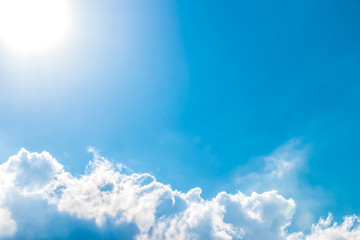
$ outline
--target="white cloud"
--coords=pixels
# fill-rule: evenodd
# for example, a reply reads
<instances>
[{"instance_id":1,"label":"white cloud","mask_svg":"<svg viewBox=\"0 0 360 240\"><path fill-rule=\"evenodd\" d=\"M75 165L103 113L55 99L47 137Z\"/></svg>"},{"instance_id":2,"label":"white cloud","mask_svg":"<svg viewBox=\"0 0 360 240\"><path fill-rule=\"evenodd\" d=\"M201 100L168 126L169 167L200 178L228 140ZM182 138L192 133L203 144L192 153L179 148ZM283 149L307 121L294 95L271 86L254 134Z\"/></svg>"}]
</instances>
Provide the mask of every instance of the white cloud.
<instances>
[{"instance_id":1,"label":"white cloud","mask_svg":"<svg viewBox=\"0 0 360 240\"><path fill-rule=\"evenodd\" d=\"M22 195L26 195L38 193L41 193L43 189L48 183L52 181L55 176L63 172L63 168L49 153L45 152L40 154L36 153L31 153L22 148L17 154L9 158L8 161L0 165L0 238L8 237L14 234L16 230L16 223L14 219L12 219L11 212L6 207L9 203L12 196L17 193L21 193Z\"/></svg>"},{"instance_id":2,"label":"white cloud","mask_svg":"<svg viewBox=\"0 0 360 240\"><path fill-rule=\"evenodd\" d=\"M275 189L283 196L293 198L297 204L296 214L293 216L292 225L300 229L310 228L312 223L316 220L314 214L318 210L325 210L327 199L330 198L320 186L311 186L306 183L304 174L308 168L307 164L309 151L310 147L303 144L300 139L292 139L279 147L267 156L257 158L250 162L248 166L244 166L239 171L235 171L234 181L237 188L242 189L246 194L254 191L259 192L269 191ZM242 169L251 169L246 173L240 173Z\"/></svg>"},{"instance_id":3,"label":"white cloud","mask_svg":"<svg viewBox=\"0 0 360 240\"><path fill-rule=\"evenodd\" d=\"M11 214L7 209L1 208L0 209L0 238L4 238L12 236L15 233L16 229L16 225L15 221L11 218Z\"/></svg>"},{"instance_id":4,"label":"white cloud","mask_svg":"<svg viewBox=\"0 0 360 240\"><path fill-rule=\"evenodd\" d=\"M22 227L29 225L27 221L32 221L35 215L42 219L36 219L38 229L30 230L38 232L31 235L27 232L27 238L34 238L42 231L47 231L45 222L55 218L58 224L63 224L61 233L53 232L41 236L48 238L66 238L72 229L63 225L74 224L74 220L83 221L88 224L94 221L98 230L107 229L107 226L113 224L122 231L129 231L128 238L145 239L231 239L304 240L324 239L329 236L346 236L354 237L342 239L359 239L359 228L348 227L351 222L359 221L357 217L349 218L341 225L325 225L321 222L313 227L311 235L305 235L301 232L288 235L287 229L295 212L295 203L291 198L287 199L274 190L257 193L246 194L239 192L232 194L221 192L214 198L206 200L201 197L201 188L192 189L185 193L173 189L168 185L160 183L150 174L129 173L122 165L114 165L93 150L94 158L89 164L86 173L78 177L73 176L64 170L62 166L48 152L36 153L31 153L23 149L0 166L0 186L3 191L0 194L0 238L12 235L15 239L23 231L27 231ZM29 213L21 213L21 218L13 202L22 202L21 206L26 206ZM58 222L64 215L68 215L73 221ZM48 204L49 211L41 204L45 200ZM35 202L39 202L39 207L30 208ZM279 177L278 172L272 176ZM30 211L39 211L34 214Z\"/></svg>"},{"instance_id":5,"label":"white cloud","mask_svg":"<svg viewBox=\"0 0 360 240\"><path fill-rule=\"evenodd\" d=\"M354 215L344 217L344 221L340 225L336 222L333 222L333 218L330 213L326 219L320 218L319 222L312 226L311 233L307 235L305 235L301 232L290 235L287 240L360 240L360 218Z\"/></svg>"},{"instance_id":6,"label":"white cloud","mask_svg":"<svg viewBox=\"0 0 360 240\"><path fill-rule=\"evenodd\" d=\"M126 174L116 170L111 163L95 154L95 158L89 165L88 174L75 178L69 175L63 175L50 183L48 189L50 202L57 205L59 211L70 213L80 218L94 219L99 226L105 224L107 218L114 218L120 224L124 222L134 222L139 229L138 239L192 239L197 238L230 239L247 236L253 239L262 239L265 235L270 239L277 239L285 234L284 229L290 222L295 206L293 200L287 200L273 191L260 194L254 193L248 197L240 192L234 194L220 193L213 199L206 201L200 197L201 190L196 188L184 193L174 190L168 185L157 182L155 178L148 174Z\"/></svg>"},{"instance_id":7,"label":"white cloud","mask_svg":"<svg viewBox=\"0 0 360 240\"><path fill-rule=\"evenodd\" d=\"M239 192L235 194L228 194L224 192L219 193L215 198L209 201L190 202L186 210L176 215L160 221L155 226L153 234L150 236L154 239L230 239L238 238L239 239L245 238L250 239L282 239L285 235L285 227L290 223L291 217L294 211L294 203L291 199L287 200L273 191L261 194L253 193L249 197Z\"/></svg>"},{"instance_id":8,"label":"white cloud","mask_svg":"<svg viewBox=\"0 0 360 240\"><path fill-rule=\"evenodd\" d=\"M7 181L7 186L13 184L18 188L16 189L20 191L24 194L30 194L38 192L41 192L46 185L53 180L55 176L60 174L64 172L62 165L55 160L48 152L36 153L31 153L25 150L26 149L21 149L17 155L10 157L8 161L4 163L0 166L0 171L2 171L6 177L3 181ZM10 178L12 182L9 182Z\"/></svg>"}]
</instances>

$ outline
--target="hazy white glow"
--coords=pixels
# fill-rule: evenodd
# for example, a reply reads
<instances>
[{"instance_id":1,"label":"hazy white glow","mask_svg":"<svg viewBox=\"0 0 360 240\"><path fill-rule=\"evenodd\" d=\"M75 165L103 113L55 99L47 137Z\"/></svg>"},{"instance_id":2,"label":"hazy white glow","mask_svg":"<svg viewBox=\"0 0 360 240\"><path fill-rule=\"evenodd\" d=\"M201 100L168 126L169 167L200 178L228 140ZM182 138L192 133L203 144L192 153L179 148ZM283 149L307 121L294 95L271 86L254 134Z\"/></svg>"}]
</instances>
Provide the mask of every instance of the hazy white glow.
<instances>
[{"instance_id":1,"label":"hazy white glow","mask_svg":"<svg viewBox=\"0 0 360 240\"><path fill-rule=\"evenodd\" d=\"M70 10L70 5L68 0L0 0L0 40L5 46L14 50L21 54L25 54L42 53L52 49L64 40L69 30L71 17Z\"/></svg>"}]
</instances>

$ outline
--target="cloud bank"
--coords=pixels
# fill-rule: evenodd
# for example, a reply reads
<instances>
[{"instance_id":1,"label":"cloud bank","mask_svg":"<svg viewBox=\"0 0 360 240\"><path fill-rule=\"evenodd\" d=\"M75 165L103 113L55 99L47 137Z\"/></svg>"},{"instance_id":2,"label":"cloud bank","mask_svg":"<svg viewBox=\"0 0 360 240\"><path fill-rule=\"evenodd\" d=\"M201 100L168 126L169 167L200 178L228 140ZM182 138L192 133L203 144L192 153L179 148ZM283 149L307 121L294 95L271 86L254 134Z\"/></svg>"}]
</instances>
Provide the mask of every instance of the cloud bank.
<instances>
[{"instance_id":1,"label":"cloud bank","mask_svg":"<svg viewBox=\"0 0 360 240\"><path fill-rule=\"evenodd\" d=\"M185 193L173 189L168 185L158 182L153 175L133 173L120 164L115 165L100 155L94 150L90 149L94 156L83 175L76 177L64 170L63 166L47 152L35 153L22 149L0 166L0 239L31 239L46 238L69 239L83 238L92 239L102 238L141 239L232 239L304 240L341 239L360 240L359 218L355 216L346 216L342 224L332 223L331 215L326 219L320 219L307 234L302 232L288 233L287 228L291 225L295 210L295 203L293 199L284 197L275 190L246 194L239 192L232 194L221 192L211 199L207 200L202 198L200 188L194 188Z\"/></svg>"}]
</instances>

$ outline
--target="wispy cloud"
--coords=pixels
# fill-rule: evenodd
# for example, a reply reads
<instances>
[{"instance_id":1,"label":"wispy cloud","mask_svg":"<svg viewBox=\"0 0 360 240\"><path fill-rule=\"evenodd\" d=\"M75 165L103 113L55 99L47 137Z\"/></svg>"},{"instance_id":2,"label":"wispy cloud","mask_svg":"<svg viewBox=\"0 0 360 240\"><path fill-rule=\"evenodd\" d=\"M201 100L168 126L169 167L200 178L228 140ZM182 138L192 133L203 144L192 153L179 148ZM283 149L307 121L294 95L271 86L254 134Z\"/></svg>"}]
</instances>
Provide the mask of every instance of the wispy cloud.
<instances>
[{"instance_id":1,"label":"wispy cloud","mask_svg":"<svg viewBox=\"0 0 360 240\"><path fill-rule=\"evenodd\" d=\"M246 193L250 193L254 191L258 192L262 192L276 189L283 196L293 198L297 204L296 213L293 218L292 224L293 228L303 229L310 228L315 219L315 215L321 209L325 208L328 203L329 195L319 186L312 186L306 182L306 173L308 170L308 157L311 147L302 143L301 139L292 139L280 146L269 155L253 159L247 166L243 166L234 173L234 182L237 188L240 189ZM248 170L245 173L243 169Z\"/></svg>"}]
</instances>

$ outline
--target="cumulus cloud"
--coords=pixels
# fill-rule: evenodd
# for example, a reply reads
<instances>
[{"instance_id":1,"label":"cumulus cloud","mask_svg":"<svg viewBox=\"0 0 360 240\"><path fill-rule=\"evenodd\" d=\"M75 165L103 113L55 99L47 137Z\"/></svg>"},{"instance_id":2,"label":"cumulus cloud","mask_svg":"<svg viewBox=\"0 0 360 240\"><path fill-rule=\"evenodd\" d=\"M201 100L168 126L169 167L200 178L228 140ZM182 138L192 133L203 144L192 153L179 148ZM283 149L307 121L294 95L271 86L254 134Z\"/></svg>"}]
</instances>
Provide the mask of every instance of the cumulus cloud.
<instances>
[{"instance_id":1,"label":"cumulus cloud","mask_svg":"<svg viewBox=\"0 0 360 240\"><path fill-rule=\"evenodd\" d=\"M360 240L360 220L358 216L353 215L344 217L344 221L340 225L336 222L333 222L333 218L330 212L326 219L321 218L317 224L313 225L311 229L311 234L305 235L301 232L291 234L287 240Z\"/></svg>"},{"instance_id":2,"label":"cumulus cloud","mask_svg":"<svg viewBox=\"0 0 360 240\"><path fill-rule=\"evenodd\" d=\"M1 181L6 182L7 187L14 185L24 194L28 194L35 193L39 191L41 192L46 185L54 179L54 177L64 172L62 165L55 160L49 153L45 152L41 153L31 153L25 150L26 149L21 149L18 154L13 156L9 158L9 160L0 166L0 171L2 171L6 177Z\"/></svg>"},{"instance_id":3,"label":"cumulus cloud","mask_svg":"<svg viewBox=\"0 0 360 240\"><path fill-rule=\"evenodd\" d=\"M310 228L312 223L316 220L314 214L317 210L326 210L327 200L331 197L319 186L315 186L307 184L305 174L308 169L307 165L310 146L304 145L300 139L292 139L279 147L270 154L266 156L253 159L247 166L243 166L239 171L235 171L234 181L237 187L246 193L267 191L275 189L283 196L292 198L297 204L296 213L293 217L292 222L293 227L301 229ZM244 172L243 169L250 169L250 172ZM258 168L258 172L253 170Z\"/></svg>"},{"instance_id":4,"label":"cumulus cloud","mask_svg":"<svg viewBox=\"0 0 360 240\"><path fill-rule=\"evenodd\" d=\"M16 225L15 221L11 218L11 214L7 209L1 208L0 209L0 238L10 237L11 236L15 233L16 229Z\"/></svg>"},{"instance_id":5,"label":"cumulus cloud","mask_svg":"<svg viewBox=\"0 0 360 240\"><path fill-rule=\"evenodd\" d=\"M110 238L133 239L257 239L279 240L348 239L359 239L359 229L354 227L358 217L347 217L342 225L334 224L330 226L331 217L314 225L310 236L300 232L289 234L287 230L295 211L295 202L290 198L286 198L274 190L257 193L244 194L240 191L234 194L220 192L214 198L206 200L201 197L201 188L194 188L185 193L173 189L168 185L159 182L150 174L131 173L122 165L115 165L101 156L94 150L90 149L94 157L83 175L76 177L65 171L62 165L47 152L31 153L22 148L17 155L10 157L8 161L0 165L0 238L70 238ZM52 226L61 226L61 231L55 231ZM349 236L354 238L343 238Z\"/></svg>"}]
</instances>

